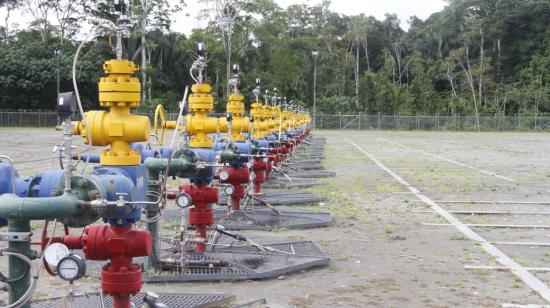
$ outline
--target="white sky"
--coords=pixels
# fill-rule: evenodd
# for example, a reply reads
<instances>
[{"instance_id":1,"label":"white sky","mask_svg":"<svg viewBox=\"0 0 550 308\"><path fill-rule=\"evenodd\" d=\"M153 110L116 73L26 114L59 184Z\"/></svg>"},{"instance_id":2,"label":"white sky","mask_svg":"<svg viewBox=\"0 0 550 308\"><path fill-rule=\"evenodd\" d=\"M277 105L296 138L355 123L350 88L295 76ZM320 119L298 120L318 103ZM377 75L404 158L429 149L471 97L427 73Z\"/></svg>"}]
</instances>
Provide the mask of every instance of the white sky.
<instances>
[{"instance_id":1,"label":"white sky","mask_svg":"<svg viewBox=\"0 0 550 308\"><path fill-rule=\"evenodd\" d=\"M445 5L444 0L332 0L331 10L340 13L348 15L356 15L362 13L366 15L372 15L379 19L383 19L385 13L396 13L401 21L401 28L408 29L407 21L410 17L415 15L422 19L426 19L433 13L442 10ZM196 17L201 9L205 8L205 5L195 0L187 0L187 7L181 12L174 16L173 30L189 34L193 28L206 26L204 22L199 22ZM30 18L21 11L13 12L10 19L11 23L18 23L20 28L25 27L30 19ZM312 5L320 3L322 0L275 0L280 6L285 7L294 4L308 4ZM0 9L0 24L4 24L5 9Z\"/></svg>"},{"instance_id":2,"label":"white sky","mask_svg":"<svg viewBox=\"0 0 550 308\"><path fill-rule=\"evenodd\" d=\"M424 20L429 17L432 13L440 11L445 7L445 0L333 0L330 7L332 11L347 15L357 15L362 13L375 16L379 20L384 19L385 13L396 13L401 21L401 27L407 30L409 26L407 22L410 17L415 15ZM190 33L190 28L202 27L206 25L196 20L197 13L203 8L205 8L205 4L199 3L199 1L187 1L187 8L182 12L175 16L174 30L185 33ZM287 7L294 4L304 4L315 5L321 3L323 0L274 0L282 7Z\"/></svg>"}]
</instances>

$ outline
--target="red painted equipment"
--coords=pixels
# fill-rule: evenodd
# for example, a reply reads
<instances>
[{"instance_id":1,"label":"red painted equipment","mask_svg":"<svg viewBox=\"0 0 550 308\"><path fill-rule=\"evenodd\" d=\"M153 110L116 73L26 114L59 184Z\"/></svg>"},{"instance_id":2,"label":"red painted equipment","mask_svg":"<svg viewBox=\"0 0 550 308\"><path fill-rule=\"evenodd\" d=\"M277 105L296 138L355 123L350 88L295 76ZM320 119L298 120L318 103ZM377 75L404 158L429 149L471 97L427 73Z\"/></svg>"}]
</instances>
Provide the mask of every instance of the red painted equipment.
<instances>
[{"instance_id":1,"label":"red painted equipment","mask_svg":"<svg viewBox=\"0 0 550 308\"><path fill-rule=\"evenodd\" d=\"M202 239L202 241L196 241L195 252L203 252L206 250L207 236L207 226L214 224L214 217L212 209L209 208L209 204L216 203L218 202L218 189L204 184L184 184L180 186L180 191L187 193L191 197L193 208L190 209L189 214L189 224L195 227L196 238Z\"/></svg>"},{"instance_id":2,"label":"red painted equipment","mask_svg":"<svg viewBox=\"0 0 550 308\"><path fill-rule=\"evenodd\" d=\"M149 232L132 230L130 226L93 225L85 228L85 233L81 236L65 236L61 238L54 238L51 242L61 242L72 249L82 249L87 260L110 260L109 263L103 266L101 276L101 286L104 293L113 297L114 308L130 308L130 296L139 292L142 286L142 270L139 264L132 263L133 257L149 256L152 252L152 237Z\"/></svg>"},{"instance_id":3,"label":"red painted equipment","mask_svg":"<svg viewBox=\"0 0 550 308\"><path fill-rule=\"evenodd\" d=\"M266 161L262 158L255 158L253 164L252 169L255 175L254 182L254 192L255 196L260 196L261 194L261 187L265 181L267 173L272 170L272 164L270 160Z\"/></svg>"},{"instance_id":4,"label":"red painted equipment","mask_svg":"<svg viewBox=\"0 0 550 308\"><path fill-rule=\"evenodd\" d=\"M234 189L233 193L229 196L231 199L231 209L234 211L240 211L240 200L244 197L245 193L245 188L242 186L248 184L250 176L250 170L246 167L227 167L219 170L219 175L223 172L227 172L227 175L224 177L220 177L220 183L224 184L228 184L233 185Z\"/></svg>"}]
</instances>

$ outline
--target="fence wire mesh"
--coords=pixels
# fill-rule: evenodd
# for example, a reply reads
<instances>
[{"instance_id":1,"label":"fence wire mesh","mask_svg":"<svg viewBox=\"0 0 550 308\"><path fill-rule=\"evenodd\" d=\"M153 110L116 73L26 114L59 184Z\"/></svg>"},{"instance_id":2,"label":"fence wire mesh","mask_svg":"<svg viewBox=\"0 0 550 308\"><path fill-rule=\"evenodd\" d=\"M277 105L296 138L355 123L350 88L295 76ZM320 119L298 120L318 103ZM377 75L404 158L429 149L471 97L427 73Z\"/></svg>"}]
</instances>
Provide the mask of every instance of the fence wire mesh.
<instances>
[{"instance_id":1,"label":"fence wire mesh","mask_svg":"<svg viewBox=\"0 0 550 308\"><path fill-rule=\"evenodd\" d=\"M433 131L478 131L476 116L413 116L391 115L355 115L333 114L317 114L315 122L317 129L339 129L362 130L410 130ZM517 116L479 116L479 130L484 131L550 131L550 116ZM60 123L57 113L53 112L0 112L0 127L54 127ZM178 113L167 113L167 120L176 120ZM145 113L135 112L135 114L149 116L153 123L154 113ZM216 113L215 116L223 116L223 113ZM74 119L80 120L77 114Z\"/></svg>"},{"instance_id":2,"label":"fence wire mesh","mask_svg":"<svg viewBox=\"0 0 550 308\"><path fill-rule=\"evenodd\" d=\"M339 129L362 130L410 130L433 131L478 131L477 121L475 116L413 116L389 115L332 115L318 114L315 121L317 129ZM479 131L545 131L550 130L550 116L518 116L483 116L479 117Z\"/></svg>"}]
</instances>

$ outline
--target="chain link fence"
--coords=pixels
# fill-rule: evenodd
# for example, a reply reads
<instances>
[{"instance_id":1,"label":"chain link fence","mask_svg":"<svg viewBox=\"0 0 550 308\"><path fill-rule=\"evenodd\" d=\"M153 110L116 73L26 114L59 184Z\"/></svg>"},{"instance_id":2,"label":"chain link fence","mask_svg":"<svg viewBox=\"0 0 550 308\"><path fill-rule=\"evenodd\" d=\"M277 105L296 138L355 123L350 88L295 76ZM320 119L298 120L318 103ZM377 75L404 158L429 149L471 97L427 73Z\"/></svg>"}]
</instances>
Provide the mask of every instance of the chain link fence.
<instances>
[{"instance_id":1,"label":"chain link fence","mask_svg":"<svg viewBox=\"0 0 550 308\"><path fill-rule=\"evenodd\" d=\"M18 112L4 112L0 111L0 127L54 127L60 124L61 122L56 112L28 112L24 111ZM154 112L150 113L141 113L137 112L132 114L148 116L153 124L154 118ZM168 120L176 120L178 113L167 113L166 118ZM72 120L80 120L81 118L79 114L75 114Z\"/></svg>"},{"instance_id":2,"label":"chain link fence","mask_svg":"<svg viewBox=\"0 0 550 308\"><path fill-rule=\"evenodd\" d=\"M478 131L476 116L412 116L390 115L342 115L344 114L333 115L317 114L316 119L316 129L340 129L363 130L411 130L434 131ZM550 116L517 116L483 116L479 117L479 130L484 131L546 131L550 130Z\"/></svg>"},{"instance_id":3,"label":"chain link fence","mask_svg":"<svg viewBox=\"0 0 550 308\"><path fill-rule=\"evenodd\" d=\"M372 115L316 114L316 129L323 129L381 130L411 130L434 131L477 131L476 116L412 116L390 115ZM481 131L550 131L550 116L517 116L480 116L479 125ZM54 127L60 123L57 113L53 112L0 112L0 127ZM176 120L178 113L167 113L167 120ZM153 124L154 113L141 113L137 112L134 114L149 116ZM225 114L212 114L216 116L222 116ZM75 120L80 119L77 114Z\"/></svg>"}]
</instances>

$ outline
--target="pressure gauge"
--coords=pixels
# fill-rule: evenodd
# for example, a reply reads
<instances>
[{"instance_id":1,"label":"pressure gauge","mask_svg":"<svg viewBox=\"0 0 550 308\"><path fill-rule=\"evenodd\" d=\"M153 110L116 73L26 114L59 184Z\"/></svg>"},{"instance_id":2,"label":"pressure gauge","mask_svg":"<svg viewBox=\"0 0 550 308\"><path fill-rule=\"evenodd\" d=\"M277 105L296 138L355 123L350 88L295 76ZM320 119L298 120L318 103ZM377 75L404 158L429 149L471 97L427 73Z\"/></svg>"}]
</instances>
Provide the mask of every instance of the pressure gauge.
<instances>
[{"instance_id":1,"label":"pressure gauge","mask_svg":"<svg viewBox=\"0 0 550 308\"><path fill-rule=\"evenodd\" d=\"M235 188L231 185L227 185L226 187L225 185L224 192L226 195L230 195L234 193L235 192Z\"/></svg>"},{"instance_id":2,"label":"pressure gauge","mask_svg":"<svg viewBox=\"0 0 550 308\"><path fill-rule=\"evenodd\" d=\"M222 181L227 181L229 178L229 173L227 171L223 170L219 172L219 179Z\"/></svg>"},{"instance_id":3,"label":"pressure gauge","mask_svg":"<svg viewBox=\"0 0 550 308\"><path fill-rule=\"evenodd\" d=\"M70 254L70 252L67 246L61 243L53 243L48 246L47 247L44 252L44 258L49 265L56 268L60 260L64 258Z\"/></svg>"},{"instance_id":4,"label":"pressure gauge","mask_svg":"<svg viewBox=\"0 0 550 308\"><path fill-rule=\"evenodd\" d=\"M81 256L74 254L70 254L60 260L57 266L57 271L60 278L67 281L71 281L71 282L80 278L85 274L86 269L86 265L85 261Z\"/></svg>"},{"instance_id":5,"label":"pressure gauge","mask_svg":"<svg viewBox=\"0 0 550 308\"><path fill-rule=\"evenodd\" d=\"M186 193L180 193L176 198L176 204L181 208L186 208L192 205L192 200L191 196Z\"/></svg>"}]
</instances>

